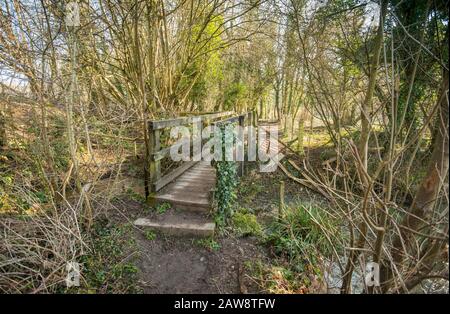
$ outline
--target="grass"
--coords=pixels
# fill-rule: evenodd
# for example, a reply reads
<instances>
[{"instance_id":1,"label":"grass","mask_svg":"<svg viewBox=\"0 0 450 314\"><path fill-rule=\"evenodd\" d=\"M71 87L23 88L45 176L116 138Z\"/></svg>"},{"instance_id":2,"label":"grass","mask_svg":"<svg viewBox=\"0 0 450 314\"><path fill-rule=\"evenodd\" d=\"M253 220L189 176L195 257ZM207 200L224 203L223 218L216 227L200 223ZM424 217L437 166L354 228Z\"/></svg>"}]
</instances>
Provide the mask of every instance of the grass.
<instances>
[{"instance_id":1,"label":"grass","mask_svg":"<svg viewBox=\"0 0 450 314\"><path fill-rule=\"evenodd\" d=\"M126 193L129 198L133 200L142 204L143 208L144 214L147 214L151 212L151 211L155 211L156 213L161 215L165 213L170 209L172 208L171 204L166 202L158 204L157 205L153 207L147 204L147 202L144 196L135 192L130 188L128 188Z\"/></svg>"},{"instance_id":2,"label":"grass","mask_svg":"<svg viewBox=\"0 0 450 314\"><path fill-rule=\"evenodd\" d=\"M242 212L235 214L236 222L235 229L242 233L254 232L260 235L273 255L268 263L260 260L252 261L247 261L244 265L250 277L254 279L265 293L280 293L284 294L297 293L309 293L313 283L312 280L322 281L323 276L320 257L331 254L332 249L319 227L314 221L319 221L324 226L333 228L333 222L322 208L305 203L299 203L285 208L282 218L274 220L267 228L262 229L261 225L256 225L256 218L253 214Z\"/></svg>"},{"instance_id":3,"label":"grass","mask_svg":"<svg viewBox=\"0 0 450 314\"><path fill-rule=\"evenodd\" d=\"M245 182L241 182L243 183L239 185L239 195L244 196L246 202L250 202L256 198L258 194L264 191L264 187L261 183L256 180L252 180L252 178L248 178L248 179L244 178Z\"/></svg>"},{"instance_id":4,"label":"grass","mask_svg":"<svg viewBox=\"0 0 450 314\"><path fill-rule=\"evenodd\" d=\"M331 246L324 235L321 228L317 225L315 221L319 221L323 226L329 230L333 230L333 222L322 208L309 204L300 204L286 207L284 211L284 215L282 219L275 220L269 228L266 241L274 250L276 254L283 255L293 258L301 256L312 262L317 262L316 257L320 254L331 254Z\"/></svg>"}]
</instances>

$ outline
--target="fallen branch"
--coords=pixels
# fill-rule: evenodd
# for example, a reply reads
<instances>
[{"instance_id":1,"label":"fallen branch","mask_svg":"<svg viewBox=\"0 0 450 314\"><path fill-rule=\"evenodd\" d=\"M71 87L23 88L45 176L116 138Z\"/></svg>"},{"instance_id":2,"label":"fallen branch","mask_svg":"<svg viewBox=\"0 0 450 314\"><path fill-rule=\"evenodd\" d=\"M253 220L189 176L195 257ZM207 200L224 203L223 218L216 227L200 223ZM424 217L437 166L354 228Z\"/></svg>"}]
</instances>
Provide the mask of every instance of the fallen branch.
<instances>
[{"instance_id":1,"label":"fallen branch","mask_svg":"<svg viewBox=\"0 0 450 314\"><path fill-rule=\"evenodd\" d=\"M284 172L287 177L296 182L306 187L315 192L319 193L327 199L327 200L332 201L332 200L328 194L326 193L319 187L313 182L310 182L303 179L298 178L293 175L280 163L278 163L278 165L283 172ZM289 163L293 163L290 159L289 161L288 159Z\"/></svg>"}]
</instances>

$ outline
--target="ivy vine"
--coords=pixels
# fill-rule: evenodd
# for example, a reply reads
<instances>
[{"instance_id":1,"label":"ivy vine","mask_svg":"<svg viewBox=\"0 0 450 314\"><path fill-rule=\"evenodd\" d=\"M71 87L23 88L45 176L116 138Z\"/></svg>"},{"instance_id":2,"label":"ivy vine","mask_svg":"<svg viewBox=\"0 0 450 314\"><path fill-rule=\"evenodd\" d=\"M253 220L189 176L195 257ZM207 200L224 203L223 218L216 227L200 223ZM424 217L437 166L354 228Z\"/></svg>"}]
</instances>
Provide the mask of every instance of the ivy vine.
<instances>
[{"instance_id":1,"label":"ivy vine","mask_svg":"<svg viewBox=\"0 0 450 314\"><path fill-rule=\"evenodd\" d=\"M234 135L227 132L225 132L225 126L221 126L222 142L222 151L223 161L215 161L214 165L216 169L216 186L214 196L218 210L216 214L216 225L222 226L226 224L233 214L233 209L236 201L237 195L238 178L237 171L238 167L236 161L225 161L225 143Z\"/></svg>"}]
</instances>

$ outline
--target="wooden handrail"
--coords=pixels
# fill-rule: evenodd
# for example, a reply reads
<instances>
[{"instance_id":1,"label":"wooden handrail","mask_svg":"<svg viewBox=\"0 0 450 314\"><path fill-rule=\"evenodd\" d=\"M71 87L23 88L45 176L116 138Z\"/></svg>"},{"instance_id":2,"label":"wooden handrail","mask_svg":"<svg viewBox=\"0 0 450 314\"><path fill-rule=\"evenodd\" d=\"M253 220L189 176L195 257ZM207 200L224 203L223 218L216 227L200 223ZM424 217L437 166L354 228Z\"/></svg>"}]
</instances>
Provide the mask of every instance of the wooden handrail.
<instances>
[{"instance_id":1,"label":"wooden handrail","mask_svg":"<svg viewBox=\"0 0 450 314\"><path fill-rule=\"evenodd\" d=\"M161 160L170 154L170 147L161 148L160 137L160 133L162 129L176 126L185 125L194 122L196 118L200 118L202 122L212 120L234 114L233 112L229 111L196 116L175 118L174 119L156 120L149 122L149 142L150 158L149 162L150 182L150 189L153 194L158 191L194 165L197 163L194 161L186 162L161 178ZM239 122L239 125L244 126L247 119L253 126L255 122L255 116L254 112L248 112L244 114L237 115L221 120L213 122L214 125L220 125L228 123ZM244 171L244 163L242 162L239 168L239 174L242 175Z\"/></svg>"},{"instance_id":2,"label":"wooden handrail","mask_svg":"<svg viewBox=\"0 0 450 314\"><path fill-rule=\"evenodd\" d=\"M218 126L230 123L233 123L238 121L240 117L240 114L239 116L235 116L221 120L217 121L212 124L216 125L220 125Z\"/></svg>"},{"instance_id":3,"label":"wooden handrail","mask_svg":"<svg viewBox=\"0 0 450 314\"><path fill-rule=\"evenodd\" d=\"M203 122L204 121L209 121L218 118L233 114L233 112L229 111L227 112L221 112L197 116L183 117L171 119L157 120L149 121L149 129L152 130L158 130L166 128L171 127L189 124L189 123L193 122L195 118L201 118Z\"/></svg>"}]
</instances>

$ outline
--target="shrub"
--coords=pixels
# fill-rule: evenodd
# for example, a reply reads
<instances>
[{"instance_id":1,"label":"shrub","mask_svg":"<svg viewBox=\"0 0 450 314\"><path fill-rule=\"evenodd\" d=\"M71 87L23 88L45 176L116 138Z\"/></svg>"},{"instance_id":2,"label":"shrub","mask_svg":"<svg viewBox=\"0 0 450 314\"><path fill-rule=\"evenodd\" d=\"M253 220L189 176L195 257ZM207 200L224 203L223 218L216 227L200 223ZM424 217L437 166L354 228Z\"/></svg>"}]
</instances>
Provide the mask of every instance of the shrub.
<instances>
[{"instance_id":1,"label":"shrub","mask_svg":"<svg viewBox=\"0 0 450 314\"><path fill-rule=\"evenodd\" d=\"M260 236L263 234L261 225L259 224L255 215L250 213L237 212L232 216L232 221L233 227L236 233L241 236L247 236L249 235Z\"/></svg>"},{"instance_id":2,"label":"shrub","mask_svg":"<svg viewBox=\"0 0 450 314\"><path fill-rule=\"evenodd\" d=\"M331 246L324 235L321 229L314 221L317 221L326 228L333 228L332 222L324 210L315 206L299 204L301 205L286 207L283 218L276 220L270 225L266 239L268 244L272 246L276 254L285 255L294 260L299 258L308 260L313 263L317 262L317 257L321 254L330 254L332 250Z\"/></svg>"}]
</instances>

